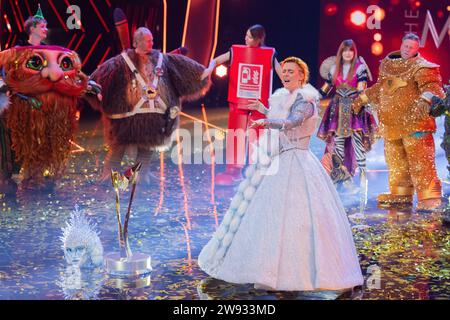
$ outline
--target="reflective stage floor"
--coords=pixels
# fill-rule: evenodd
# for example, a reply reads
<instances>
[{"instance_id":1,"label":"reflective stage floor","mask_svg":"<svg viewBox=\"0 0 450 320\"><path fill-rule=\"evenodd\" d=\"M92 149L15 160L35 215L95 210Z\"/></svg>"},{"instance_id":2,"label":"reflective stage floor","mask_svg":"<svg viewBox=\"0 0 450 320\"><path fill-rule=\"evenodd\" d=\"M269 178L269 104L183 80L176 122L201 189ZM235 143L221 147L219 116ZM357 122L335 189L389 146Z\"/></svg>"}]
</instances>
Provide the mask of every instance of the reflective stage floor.
<instances>
[{"instance_id":1,"label":"reflective stage floor","mask_svg":"<svg viewBox=\"0 0 450 320\"><path fill-rule=\"evenodd\" d=\"M138 184L130 222L130 243L133 251L151 254L153 271L148 275L129 281L109 276L102 268L89 271L68 268L62 251L61 230L76 204L97 224L105 253L118 251L117 226L112 185L96 183L106 153L100 121L82 121L75 141L86 150L72 153L66 175L53 193L37 192L2 194L0 205L0 299L240 299L450 299L449 286L450 274L449 261L450 241L448 229L442 222L442 212L420 213L410 208L399 210L385 210L377 208L375 200L377 193L387 191L387 176L382 141L368 154L368 200L363 219L353 215L360 211L360 195L341 194L351 222L365 282L363 287L352 292L269 292L253 289L252 285L233 285L210 278L197 267L196 259L202 247L207 243L224 214L234 193L234 187L212 187L212 168L217 173L224 169L224 165L194 164L179 164L172 161L169 152L163 158L156 154L152 163L152 171L155 177L148 186L143 187ZM208 110L209 121L217 126L226 127L227 116L226 109ZM446 179L446 161L439 145L442 132L435 135L439 175L441 179ZM311 147L314 154L320 158L325 144L314 137ZM181 127L193 131L192 120L182 117ZM122 195L123 213L127 203L129 192ZM450 185L443 183L446 199L450 193ZM186 111L197 117L203 117L199 111ZM201 147L191 149L192 154L204 151ZM437 125L444 127L440 118Z\"/></svg>"}]
</instances>

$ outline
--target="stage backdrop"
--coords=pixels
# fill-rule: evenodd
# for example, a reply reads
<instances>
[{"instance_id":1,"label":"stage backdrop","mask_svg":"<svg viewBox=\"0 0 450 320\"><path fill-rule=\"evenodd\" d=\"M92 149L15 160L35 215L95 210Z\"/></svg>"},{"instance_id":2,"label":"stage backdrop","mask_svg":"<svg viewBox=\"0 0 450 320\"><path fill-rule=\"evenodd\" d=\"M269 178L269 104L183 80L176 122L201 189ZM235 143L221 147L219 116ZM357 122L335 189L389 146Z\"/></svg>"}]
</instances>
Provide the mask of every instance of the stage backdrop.
<instances>
[{"instance_id":1,"label":"stage backdrop","mask_svg":"<svg viewBox=\"0 0 450 320\"><path fill-rule=\"evenodd\" d=\"M191 8L186 31L186 44L190 50L189 56L207 65L213 42L211 35L217 30L206 27L211 25L211 18L216 8L212 4L220 5L217 46L215 52L216 56L225 52L234 44L244 44L245 29L254 24L263 24L267 30L267 45L277 48L279 61L290 55L299 56L307 62L311 70L311 82L315 85L317 80L320 13L320 1L276 0L263 1L259 0L148 0L144 1L132 0L27 0L21 1L7 0L0 2L0 43L1 49L9 48L17 44L19 40L27 40L22 27L25 19L36 12L39 3L48 22L49 34L48 43L61 45L77 51L82 59L84 72L90 73L101 63L120 52L113 20L113 9L118 7L124 10L130 23L131 32L139 26L147 26L152 30L155 38L155 48L163 49L163 20L164 4L167 4L167 52L182 45L187 8ZM213 87L203 101L209 107L228 105L226 101L228 84L228 77L221 79L213 76ZM80 9L81 29L74 28L72 14L68 8L72 4ZM280 87L281 83L275 74L274 79L274 89ZM201 9L208 5L209 18L202 14ZM199 101L194 104L198 107ZM204 22L209 19L209 23Z\"/></svg>"},{"instance_id":2,"label":"stage backdrop","mask_svg":"<svg viewBox=\"0 0 450 320\"><path fill-rule=\"evenodd\" d=\"M19 1L7 0L0 2L0 45L2 50L16 45L22 40L26 40L27 36L23 29L23 23L30 15L34 15L40 3L44 15L48 22L49 33L46 42L67 47L78 52L83 62L83 70L88 73L92 72L96 67L107 59L119 53L121 49L113 19L113 12L115 8L121 8L125 13L129 22L130 33L140 26L146 26L152 30L154 37L154 48L163 49L163 24L164 0L148 0L144 1L132 0L29 0ZM187 0L167 0L167 52L180 46ZM73 24L77 22L68 6L75 6L79 10L78 15L80 22L79 28Z\"/></svg>"},{"instance_id":3,"label":"stage backdrop","mask_svg":"<svg viewBox=\"0 0 450 320\"><path fill-rule=\"evenodd\" d=\"M216 56L228 51L232 44L245 44L245 35L247 28L254 24L262 24L266 29L267 35L266 44L276 48L279 62L289 56L295 55L304 59L311 69L311 82L316 85L318 65L318 56L320 13L320 2L316 0L311 1L289 0L269 0L265 1L257 0L221 0L220 18ZM228 76L221 79L213 75L213 86L204 101L207 107L227 106ZM274 73L273 90L282 86L278 76Z\"/></svg>"},{"instance_id":4,"label":"stage backdrop","mask_svg":"<svg viewBox=\"0 0 450 320\"><path fill-rule=\"evenodd\" d=\"M321 0L320 42L319 51L319 62L332 55L336 54L339 45L342 40L350 38L356 42L359 53L364 57L375 77L378 75L379 61L389 53L399 49L402 37L408 32L415 32L421 38L421 54L427 59L441 65L441 72L444 82L448 81L450 77L450 1L446 0L420 1L398 0L360 1L342 0ZM370 5L376 5L383 10L378 10Z\"/></svg>"}]
</instances>

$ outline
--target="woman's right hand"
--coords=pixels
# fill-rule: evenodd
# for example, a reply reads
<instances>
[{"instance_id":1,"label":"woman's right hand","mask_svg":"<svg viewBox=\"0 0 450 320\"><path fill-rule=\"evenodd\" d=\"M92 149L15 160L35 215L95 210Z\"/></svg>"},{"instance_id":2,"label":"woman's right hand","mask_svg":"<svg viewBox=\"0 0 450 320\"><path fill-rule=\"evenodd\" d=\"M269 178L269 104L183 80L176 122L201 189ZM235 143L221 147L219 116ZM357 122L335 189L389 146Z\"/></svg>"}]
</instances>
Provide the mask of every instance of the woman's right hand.
<instances>
[{"instance_id":1,"label":"woman's right hand","mask_svg":"<svg viewBox=\"0 0 450 320\"><path fill-rule=\"evenodd\" d=\"M248 104L244 107L238 107L242 109L252 110L256 110L261 113L267 116L269 109L267 109L261 101L257 100L250 100L250 103Z\"/></svg>"}]
</instances>

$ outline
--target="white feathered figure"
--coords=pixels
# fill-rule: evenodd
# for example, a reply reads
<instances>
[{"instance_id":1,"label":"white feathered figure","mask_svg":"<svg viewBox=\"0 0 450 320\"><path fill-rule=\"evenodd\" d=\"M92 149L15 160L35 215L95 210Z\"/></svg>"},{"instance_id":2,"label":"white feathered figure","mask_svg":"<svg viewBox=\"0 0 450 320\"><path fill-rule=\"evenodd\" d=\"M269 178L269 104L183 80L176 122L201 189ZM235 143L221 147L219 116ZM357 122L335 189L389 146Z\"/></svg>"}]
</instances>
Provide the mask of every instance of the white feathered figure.
<instances>
[{"instance_id":1,"label":"white feathered figure","mask_svg":"<svg viewBox=\"0 0 450 320\"><path fill-rule=\"evenodd\" d=\"M66 260L69 265L77 266L81 268L93 268L102 266L103 262L103 247L100 240L99 234L96 229L97 225L91 222L85 215L85 214L78 210L78 206L76 206L75 211L71 214L70 219L62 229L63 235L61 236L62 246Z\"/></svg>"}]
</instances>

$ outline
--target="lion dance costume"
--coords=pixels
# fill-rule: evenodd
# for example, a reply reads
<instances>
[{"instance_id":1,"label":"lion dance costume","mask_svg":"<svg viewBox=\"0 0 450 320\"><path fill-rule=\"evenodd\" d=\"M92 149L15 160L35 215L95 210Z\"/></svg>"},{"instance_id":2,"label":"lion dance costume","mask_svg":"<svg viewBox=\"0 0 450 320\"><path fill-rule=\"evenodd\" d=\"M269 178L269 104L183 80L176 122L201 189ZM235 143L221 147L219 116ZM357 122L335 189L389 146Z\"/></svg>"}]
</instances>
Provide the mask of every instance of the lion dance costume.
<instances>
[{"instance_id":1,"label":"lion dance costume","mask_svg":"<svg viewBox=\"0 0 450 320\"><path fill-rule=\"evenodd\" d=\"M0 52L0 64L4 70L3 80L12 94L10 103L4 114L7 126L11 131L11 147L23 171L22 189L37 189L54 185L55 181L63 175L70 151L70 141L73 137L76 129L76 112L77 100L87 89L88 77L81 72L81 61L75 52L65 48L56 46L27 46L14 48Z\"/></svg>"},{"instance_id":2,"label":"lion dance costume","mask_svg":"<svg viewBox=\"0 0 450 320\"><path fill-rule=\"evenodd\" d=\"M377 200L380 205L407 204L412 203L414 193L417 193L419 204L424 200L441 198L441 183L437 176L435 165L435 147L432 134L436 129L435 119L429 115L432 95L443 96L439 66L426 60L419 54L412 58L406 60L401 58L400 52L393 52L381 61L379 76L377 83L360 95L354 105L355 111L359 112L362 105L369 103L374 107L377 112L379 120L379 131L385 142L385 154L389 175L389 185L390 193L380 194Z\"/></svg>"}]
</instances>

